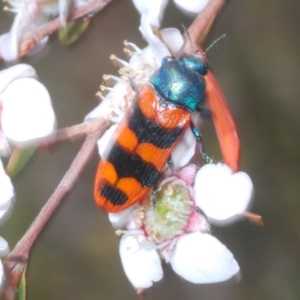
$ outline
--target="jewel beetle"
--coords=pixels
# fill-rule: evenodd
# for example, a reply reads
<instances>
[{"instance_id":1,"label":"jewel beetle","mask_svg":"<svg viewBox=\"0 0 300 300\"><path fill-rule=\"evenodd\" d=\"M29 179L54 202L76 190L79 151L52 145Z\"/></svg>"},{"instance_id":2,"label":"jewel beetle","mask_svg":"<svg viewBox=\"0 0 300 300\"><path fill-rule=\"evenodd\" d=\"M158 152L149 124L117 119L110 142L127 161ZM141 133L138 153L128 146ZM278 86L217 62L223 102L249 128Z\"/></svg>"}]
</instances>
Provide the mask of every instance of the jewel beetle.
<instances>
[{"instance_id":1,"label":"jewel beetle","mask_svg":"<svg viewBox=\"0 0 300 300\"><path fill-rule=\"evenodd\" d=\"M173 150L189 126L199 143L203 158L207 161L212 161L204 151L201 135L194 125L191 116L192 112L202 110L201 106L204 97L206 84L204 77L208 71L208 64L197 54L183 54L180 58L165 57L162 61L161 67L149 78L149 83L136 90L136 98L129 111L119 125L113 135L110 148L100 161L95 178L94 195L98 206L105 209L109 212L119 212L143 199L152 187L156 185L162 175Z\"/></svg>"}]
</instances>

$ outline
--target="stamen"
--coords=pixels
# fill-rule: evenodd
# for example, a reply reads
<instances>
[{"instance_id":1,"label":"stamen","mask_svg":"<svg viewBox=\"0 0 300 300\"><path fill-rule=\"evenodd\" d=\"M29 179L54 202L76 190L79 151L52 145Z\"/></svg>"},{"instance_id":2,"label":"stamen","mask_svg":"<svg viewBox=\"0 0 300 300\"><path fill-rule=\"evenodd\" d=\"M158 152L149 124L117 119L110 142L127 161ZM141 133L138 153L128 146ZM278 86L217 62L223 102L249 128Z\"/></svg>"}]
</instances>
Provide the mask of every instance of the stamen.
<instances>
[{"instance_id":1,"label":"stamen","mask_svg":"<svg viewBox=\"0 0 300 300\"><path fill-rule=\"evenodd\" d=\"M101 92L99 90L95 95L100 98L100 99L102 102L105 98Z\"/></svg>"},{"instance_id":2,"label":"stamen","mask_svg":"<svg viewBox=\"0 0 300 300\"><path fill-rule=\"evenodd\" d=\"M177 207L172 209L174 210L174 211L179 214L185 215L189 215L191 212L191 206L190 209L181 209Z\"/></svg>"},{"instance_id":3,"label":"stamen","mask_svg":"<svg viewBox=\"0 0 300 300\"><path fill-rule=\"evenodd\" d=\"M175 181L172 182L172 185L181 185L186 186L186 182L181 179L177 178L173 180Z\"/></svg>"},{"instance_id":4,"label":"stamen","mask_svg":"<svg viewBox=\"0 0 300 300\"><path fill-rule=\"evenodd\" d=\"M187 224L186 223L186 219L185 219L178 217L174 214L172 217L172 222L177 222L182 224L183 225ZM176 231L172 232L176 235L177 234Z\"/></svg>"},{"instance_id":5,"label":"stamen","mask_svg":"<svg viewBox=\"0 0 300 300\"><path fill-rule=\"evenodd\" d=\"M138 215L141 220L143 220L145 218L145 214L142 210L141 213L140 211Z\"/></svg>"},{"instance_id":6,"label":"stamen","mask_svg":"<svg viewBox=\"0 0 300 300\"><path fill-rule=\"evenodd\" d=\"M161 181L160 186L160 187L167 183L176 179L178 177L172 176L171 177L165 178L165 179Z\"/></svg>"},{"instance_id":7,"label":"stamen","mask_svg":"<svg viewBox=\"0 0 300 300\"><path fill-rule=\"evenodd\" d=\"M122 76L120 77L119 77L122 83L123 82L124 84L124 82L128 82L128 77L126 76Z\"/></svg>"},{"instance_id":8,"label":"stamen","mask_svg":"<svg viewBox=\"0 0 300 300\"><path fill-rule=\"evenodd\" d=\"M142 235L145 233L141 230L123 230L119 229L115 231L115 232L117 236L121 236L123 234L138 235Z\"/></svg>"},{"instance_id":9,"label":"stamen","mask_svg":"<svg viewBox=\"0 0 300 300\"><path fill-rule=\"evenodd\" d=\"M106 86L104 85L100 85L100 89L102 92L106 91Z\"/></svg>"},{"instance_id":10,"label":"stamen","mask_svg":"<svg viewBox=\"0 0 300 300\"><path fill-rule=\"evenodd\" d=\"M194 206L194 202L190 200L185 200L186 205L187 204L191 204L189 205Z\"/></svg>"},{"instance_id":11,"label":"stamen","mask_svg":"<svg viewBox=\"0 0 300 300\"><path fill-rule=\"evenodd\" d=\"M18 10L14 8L11 8L7 6L4 6L3 9L3 11L7 12L16 13L18 12Z\"/></svg>"},{"instance_id":12,"label":"stamen","mask_svg":"<svg viewBox=\"0 0 300 300\"><path fill-rule=\"evenodd\" d=\"M108 87L104 85L100 85L100 89L102 92L107 91L114 93L118 93L119 92L115 90L114 87Z\"/></svg>"},{"instance_id":13,"label":"stamen","mask_svg":"<svg viewBox=\"0 0 300 300\"><path fill-rule=\"evenodd\" d=\"M106 85L110 85L112 86L116 84L117 83L122 83L121 79L119 77L112 75L104 74L103 77L104 82L105 80Z\"/></svg>"},{"instance_id":14,"label":"stamen","mask_svg":"<svg viewBox=\"0 0 300 300\"><path fill-rule=\"evenodd\" d=\"M173 194L173 189L171 184L168 184L167 188L164 192L165 195L170 196Z\"/></svg>"},{"instance_id":15,"label":"stamen","mask_svg":"<svg viewBox=\"0 0 300 300\"><path fill-rule=\"evenodd\" d=\"M121 59L120 59L113 54L110 57L110 58L116 66L121 67L126 66L130 66L128 65L130 64L125 61Z\"/></svg>"},{"instance_id":16,"label":"stamen","mask_svg":"<svg viewBox=\"0 0 300 300\"><path fill-rule=\"evenodd\" d=\"M134 51L139 53L143 51L133 43L129 42L126 40L125 39L124 44L127 48L131 47ZM129 50L131 50L130 48Z\"/></svg>"}]
</instances>

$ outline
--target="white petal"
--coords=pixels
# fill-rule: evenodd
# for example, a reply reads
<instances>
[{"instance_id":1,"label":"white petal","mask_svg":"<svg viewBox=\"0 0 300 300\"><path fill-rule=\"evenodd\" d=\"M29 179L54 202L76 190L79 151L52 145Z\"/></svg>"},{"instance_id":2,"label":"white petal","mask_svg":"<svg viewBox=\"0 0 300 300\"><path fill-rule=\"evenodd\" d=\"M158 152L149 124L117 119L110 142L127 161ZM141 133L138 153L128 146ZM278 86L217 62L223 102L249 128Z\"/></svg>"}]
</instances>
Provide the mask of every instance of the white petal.
<instances>
[{"instance_id":1,"label":"white petal","mask_svg":"<svg viewBox=\"0 0 300 300\"><path fill-rule=\"evenodd\" d=\"M13 23L13 24L9 32L0 36L0 55L3 59L4 60L8 62L12 62L16 61L19 57L19 42L21 34L21 32L24 26L24 16L22 11L20 11L15 17Z\"/></svg>"},{"instance_id":2,"label":"white petal","mask_svg":"<svg viewBox=\"0 0 300 300\"><path fill-rule=\"evenodd\" d=\"M189 16L192 17L194 17L204 9L207 4L208 4L209 0L174 0L175 5L183 12Z\"/></svg>"},{"instance_id":3,"label":"white petal","mask_svg":"<svg viewBox=\"0 0 300 300\"><path fill-rule=\"evenodd\" d=\"M229 279L239 271L239 267L231 252L214 237L208 234L204 234L196 231L195 233L189 234L182 237L177 242L171 262L172 267L175 272L187 280L193 283L212 283L224 281Z\"/></svg>"},{"instance_id":4,"label":"white petal","mask_svg":"<svg viewBox=\"0 0 300 300\"><path fill-rule=\"evenodd\" d=\"M171 49L174 55L177 56L182 53L182 49L184 45L184 40L182 35L180 31L176 28L165 28L160 30L164 41Z\"/></svg>"},{"instance_id":5,"label":"white petal","mask_svg":"<svg viewBox=\"0 0 300 300\"><path fill-rule=\"evenodd\" d=\"M156 1L150 0L133 0L133 3L141 15L143 14L147 14L150 18L150 24L154 26L160 26L161 20L163 16L165 8L168 2L168 0L154 0Z\"/></svg>"},{"instance_id":6,"label":"white petal","mask_svg":"<svg viewBox=\"0 0 300 300\"><path fill-rule=\"evenodd\" d=\"M118 228L119 229L124 227L128 222L132 214L133 210L135 210L137 206L138 205L134 205L120 212L116 213L110 213L108 214L109 220L114 228Z\"/></svg>"},{"instance_id":7,"label":"white petal","mask_svg":"<svg viewBox=\"0 0 300 300\"><path fill-rule=\"evenodd\" d=\"M59 17L60 21L64 26L66 23L66 22L68 15L69 15L72 4L72 1L70 0L60 0L58 1L59 7Z\"/></svg>"},{"instance_id":8,"label":"white petal","mask_svg":"<svg viewBox=\"0 0 300 300\"><path fill-rule=\"evenodd\" d=\"M0 260L0 293L2 294L3 289L5 281L5 274L2 262Z\"/></svg>"},{"instance_id":9,"label":"white petal","mask_svg":"<svg viewBox=\"0 0 300 300\"><path fill-rule=\"evenodd\" d=\"M223 164L220 163L216 164L207 164L200 169L197 173L194 186L195 194L195 200L197 204L205 213L209 218L212 223L223 224L230 223L236 220L248 207L253 194L253 185L249 176L243 172L233 173L229 167Z\"/></svg>"},{"instance_id":10,"label":"white petal","mask_svg":"<svg viewBox=\"0 0 300 300\"><path fill-rule=\"evenodd\" d=\"M14 197L14 189L9 176L5 173L1 160L0 161L0 185L1 189L0 196L0 218L8 211L10 206L11 206L11 202Z\"/></svg>"},{"instance_id":11,"label":"white petal","mask_svg":"<svg viewBox=\"0 0 300 300\"><path fill-rule=\"evenodd\" d=\"M1 130L0 128L0 157L7 157L9 156L11 152L11 148L10 147L9 142ZM2 105L1 100L1 98L0 99L0 106ZM0 96L1 97L1 95Z\"/></svg>"},{"instance_id":12,"label":"white petal","mask_svg":"<svg viewBox=\"0 0 300 300\"><path fill-rule=\"evenodd\" d=\"M113 109L109 108L109 103L106 103L109 101L102 101L99 105L95 107L92 111L88 113L84 119L85 121L87 120L96 119L94 118L104 117L112 112L112 110Z\"/></svg>"},{"instance_id":13,"label":"white petal","mask_svg":"<svg viewBox=\"0 0 300 300\"><path fill-rule=\"evenodd\" d=\"M98 152L101 158L102 157L107 153L110 151L111 147L110 142L113 140L111 139L118 125L116 124L117 125L113 125L108 129L107 129L101 138L97 141L98 151Z\"/></svg>"},{"instance_id":14,"label":"white petal","mask_svg":"<svg viewBox=\"0 0 300 300\"><path fill-rule=\"evenodd\" d=\"M7 241L0 236L0 256L1 258L6 256L8 255L10 250L9 251L9 247Z\"/></svg>"},{"instance_id":15,"label":"white petal","mask_svg":"<svg viewBox=\"0 0 300 300\"><path fill-rule=\"evenodd\" d=\"M195 152L196 140L193 134L189 128L185 133L180 141L173 151L172 154L172 160L175 171L176 170L186 165L190 160L193 156Z\"/></svg>"},{"instance_id":16,"label":"white petal","mask_svg":"<svg viewBox=\"0 0 300 300\"><path fill-rule=\"evenodd\" d=\"M128 97L128 85L123 82L119 82L114 85L110 90L108 94L103 98L102 102L85 117L85 120L102 117L103 118L109 119L113 122L120 122L124 115L127 108L130 103L126 103L125 97Z\"/></svg>"},{"instance_id":17,"label":"white petal","mask_svg":"<svg viewBox=\"0 0 300 300\"><path fill-rule=\"evenodd\" d=\"M9 218L12 211L13 205L14 193L14 189L9 176L5 173L1 160L0 161L0 191L1 189L0 196L0 225L2 225ZM0 250L0 256L1 254L1 248Z\"/></svg>"},{"instance_id":18,"label":"white petal","mask_svg":"<svg viewBox=\"0 0 300 300\"><path fill-rule=\"evenodd\" d=\"M134 55L130 58L129 62L131 67L137 71L134 72L141 72L149 77L153 75L154 71L158 69L161 64L162 58L166 56L170 56L170 53L165 44L156 37L153 33L151 28L145 23L146 28L142 29L142 27L140 27L145 33L144 35L149 45L140 52L139 55ZM181 52L184 42L182 35L178 29L174 28L166 28L161 30L161 34L165 43L170 47L172 51L175 56L179 56ZM152 66L150 69L148 65Z\"/></svg>"},{"instance_id":19,"label":"white petal","mask_svg":"<svg viewBox=\"0 0 300 300\"><path fill-rule=\"evenodd\" d=\"M141 24L139 28L143 36L146 40L148 43L154 55L156 62L157 65L160 66L163 57L170 56L170 53L168 49L164 43L153 33L150 21L151 21L149 16L145 14L143 14L141 18Z\"/></svg>"},{"instance_id":20,"label":"white petal","mask_svg":"<svg viewBox=\"0 0 300 300\"><path fill-rule=\"evenodd\" d=\"M120 254L122 263L125 273L132 284L136 289L143 289L152 286L153 282L156 282L162 279L163 273L159 256L155 249L152 247L147 247L146 241L144 236L130 235L129 234L123 236L120 242Z\"/></svg>"},{"instance_id":21,"label":"white petal","mask_svg":"<svg viewBox=\"0 0 300 300\"><path fill-rule=\"evenodd\" d=\"M18 64L16 65L11 67L4 70L0 72L0 93L2 93L9 84L13 81L20 78L32 78L37 79L37 75L35 69L29 65L25 64Z\"/></svg>"},{"instance_id":22,"label":"white petal","mask_svg":"<svg viewBox=\"0 0 300 300\"><path fill-rule=\"evenodd\" d=\"M51 134L55 128L56 120L55 122L55 117L52 107L50 96L45 86L38 82L37 80L29 78L23 78L14 81L8 86L2 95L3 102L2 119L2 128L3 132L7 137L16 142L22 142Z\"/></svg>"},{"instance_id":23,"label":"white petal","mask_svg":"<svg viewBox=\"0 0 300 300\"><path fill-rule=\"evenodd\" d=\"M0 206L0 225L4 224L6 221L11 215L13 208L14 201L9 201L1 205ZM13 197L12 200L14 199Z\"/></svg>"}]
</instances>

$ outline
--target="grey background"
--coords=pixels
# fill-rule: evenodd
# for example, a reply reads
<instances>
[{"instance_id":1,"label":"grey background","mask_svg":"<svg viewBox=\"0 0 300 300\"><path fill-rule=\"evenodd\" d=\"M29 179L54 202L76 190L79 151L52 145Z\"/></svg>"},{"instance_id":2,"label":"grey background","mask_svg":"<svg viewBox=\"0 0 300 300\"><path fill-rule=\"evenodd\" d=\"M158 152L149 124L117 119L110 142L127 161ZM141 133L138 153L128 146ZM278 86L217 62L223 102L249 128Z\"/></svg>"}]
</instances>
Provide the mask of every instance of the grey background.
<instances>
[{"instance_id":1,"label":"grey background","mask_svg":"<svg viewBox=\"0 0 300 300\"><path fill-rule=\"evenodd\" d=\"M254 182L256 193L252 211L262 215L266 225L262 228L255 227L245 221L223 228L213 228L214 235L218 238L233 252L241 267L242 277L238 284L234 281L211 285L193 285L178 277L169 266L165 267L164 279L146 292L147 299L222 299L226 300L247 299L283 299L293 300L300 299L300 255L299 147L299 110L300 84L299 52L300 2L296 0L287 1L279 0L231 1L219 18L207 42L207 46L221 35L227 32L226 47L222 41L209 53L211 65L236 120L243 148L241 168L248 172ZM115 236L105 213L98 210L92 198L93 179L98 159L96 152L88 167L71 193L67 195L34 247L31 256L28 272L28 299L138 299L134 291L123 272L118 253L119 238ZM56 35L52 36L46 50L38 57L24 60L36 68L39 78L47 87L51 95L60 128L82 122L83 118L97 103L96 92L104 74L117 74L109 59L111 53L124 58L122 42L126 39L142 47L146 45L138 32L139 16L129 0L114 1L93 19L90 28L75 45L67 49L59 44ZM51 194L68 168L80 146L79 141L75 143L66 143L47 152L38 152L25 169L14 180L17 198L13 215L0 231L12 248L28 227L42 206ZM170 3L166 11L163 27L189 25L190 20L186 18ZM208 153L218 154L218 146L211 122L208 118L201 127ZM12 19L1 11L0 16L0 32L8 31Z\"/></svg>"}]
</instances>

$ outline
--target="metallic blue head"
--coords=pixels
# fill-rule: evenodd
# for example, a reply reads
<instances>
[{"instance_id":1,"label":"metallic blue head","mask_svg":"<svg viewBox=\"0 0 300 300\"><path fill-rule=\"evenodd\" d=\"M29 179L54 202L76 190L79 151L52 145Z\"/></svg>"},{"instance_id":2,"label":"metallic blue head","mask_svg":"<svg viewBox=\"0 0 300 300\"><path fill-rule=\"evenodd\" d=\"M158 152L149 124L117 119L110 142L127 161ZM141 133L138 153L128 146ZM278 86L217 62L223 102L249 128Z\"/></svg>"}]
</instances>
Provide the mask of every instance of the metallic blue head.
<instances>
[{"instance_id":1,"label":"metallic blue head","mask_svg":"<svg viewBox=\"0 0 300 300\"><path fill-rule=\"evenodd\" d=\"M206 75L208 70L208 66L200 56L195 54L183 54L179 59L168 57L163 59L161 67L150 79L149 81L155 88L162 98L172 103L177 106L184 108L188 110L195 111L202 101L205 93L205 82L204 75Z\"/></svg>"}]
</instances>

